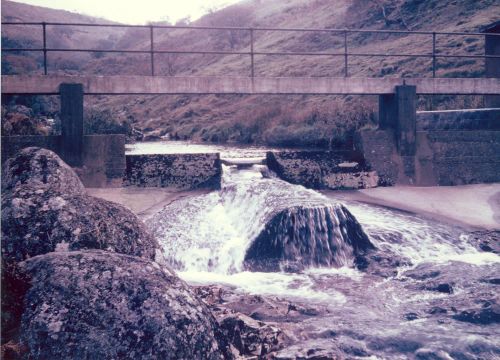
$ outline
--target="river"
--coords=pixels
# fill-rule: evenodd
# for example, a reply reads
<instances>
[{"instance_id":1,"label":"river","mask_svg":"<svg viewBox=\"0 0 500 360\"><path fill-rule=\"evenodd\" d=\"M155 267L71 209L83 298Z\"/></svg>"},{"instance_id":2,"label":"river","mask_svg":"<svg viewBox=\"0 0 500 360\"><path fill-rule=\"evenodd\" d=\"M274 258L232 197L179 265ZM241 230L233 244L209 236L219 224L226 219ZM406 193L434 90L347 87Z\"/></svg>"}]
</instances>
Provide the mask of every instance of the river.
<instances>
[{"instance_id":1,"label":"river","mask_svg":"<svg viewBox=\"0 0 500 360\"><path fill-rule=\"evenodd\" d=\"M177 200L145 221L163 246L170 264L184 280L193 285L219 284L235 293L264 296L288 301L313 311L296 322L281 321L292 339L287 347L277 354L277 358L298 358L305 350L324 358L338 354L346 358L397 359L494 359L500 357L500 330L498 326L498 286L500 274L500 258L496 253L479 251L469 233L459 227L423 218L413 214L353 201L339 201L332 192L328 195L280 180L263 165L257 164L250 167L224 166L221 190ZM310 229L324 228L331 217L338 217L339 202L354 215L378 253L388 257L389 264L384 258L366 271L358 270L345 232L338 231L336 251L332 262L309 261L301 268L292 271L285 267L273 272L250 271L245 264L246 251L264 229L272 216L282 209L298 207L309 209L326 209L326 213L317 211L305 218ZM176 143L150 143L128 148L128 153L220 152L223 159L264 158L266 149L260 147L244 148Z\"/></svg>"}]
</instances>

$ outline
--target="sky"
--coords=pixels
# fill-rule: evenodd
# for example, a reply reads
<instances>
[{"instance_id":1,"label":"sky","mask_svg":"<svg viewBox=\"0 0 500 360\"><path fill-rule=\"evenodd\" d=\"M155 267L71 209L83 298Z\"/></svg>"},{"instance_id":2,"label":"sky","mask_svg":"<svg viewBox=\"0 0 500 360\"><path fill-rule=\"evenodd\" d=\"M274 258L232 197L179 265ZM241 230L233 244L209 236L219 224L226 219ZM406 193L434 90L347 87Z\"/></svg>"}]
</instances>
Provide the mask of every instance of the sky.
<instances>
[{"instance_id":1,"label":"sky","mask_svg":"<svg viewBox=\"0 0 500 360\"><path fill-rule=\"evenodd\" d=\"M150 21L163 21L167 20L173 23L188 16L194 21L203 15L210 9L215 9L238 2L240 0L15 0L13 1L34 5L66 10L92 16L96 16L119 22L130 24L144 24Z\"/></svg>"}]
</instances>

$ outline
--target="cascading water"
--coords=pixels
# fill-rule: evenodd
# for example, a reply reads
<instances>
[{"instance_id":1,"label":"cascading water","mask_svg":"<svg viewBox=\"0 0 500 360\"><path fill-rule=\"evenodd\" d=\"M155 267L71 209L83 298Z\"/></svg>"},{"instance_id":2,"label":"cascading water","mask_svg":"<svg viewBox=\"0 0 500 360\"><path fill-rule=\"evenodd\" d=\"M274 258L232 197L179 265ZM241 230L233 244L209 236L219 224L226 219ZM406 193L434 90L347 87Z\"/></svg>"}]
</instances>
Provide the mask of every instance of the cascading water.
<instances>
[{"instance_id":1,"label":"cascading water","mask_svg":"<svg viewBox=\"0 0 500 360\"><path fill-rule=\"evenodd\" d=\"M225 166L221 191L199 196L193 199L178 201L150 219L156 237L162 241L170 263L180 271L208 271L224 274L232 274L247 269L265 271L278 271L288 268L300 269L311 266L323 266L330 267L353 266L356 253L373 247L356 220L344 206L332 203L318 193L299 186L292 185L273 177L264 178L262 173L270 174L263 165L255 165L248 169L240 170L235 166Z\"/></svg>"},{"instance_id":2,"label":"cascading water","mask_svg":"<svg viewBox=\"0 0 500 360\"><path fill-rule=\"evenodd\" d=\"M322 357L321 349L338 354L330 358L415 359L496 359L500 353L497 303L497 289L500 257L495 253L479 251L464 230L411 214L352 201L343 201L341 206L333 193L323 194L273 178L265 166L254 165L240 170L237 166L225 166L221 190L177 200L147 220L147 224L162 244L169 259L182 278L193 284L219 284L230 292L259 295L248 299L251 309L261 296L295 302L302 306L317 309L319 316L307 316L297 323L291 322L287 312L281 313L273 307L269 311L294 335L294 345L283 350L280 358L296 358L301 349L314 349L311 356ZM375 265L359 272L355 266L357 252L363 253L364 236L353 234L361 230L376 249L365 254ZM388 264L393 268L387 273L372 271ZM383 263L388 259L402 259L402 261ZM309 358L309 350L299 357ZM345 220L351 213L354 221ZM255 258L261 262L253 268ZM358 226L349 227L342 224L358 224ZM266 264L266 256L273 260Z\"/></svg>"}]
</instances>

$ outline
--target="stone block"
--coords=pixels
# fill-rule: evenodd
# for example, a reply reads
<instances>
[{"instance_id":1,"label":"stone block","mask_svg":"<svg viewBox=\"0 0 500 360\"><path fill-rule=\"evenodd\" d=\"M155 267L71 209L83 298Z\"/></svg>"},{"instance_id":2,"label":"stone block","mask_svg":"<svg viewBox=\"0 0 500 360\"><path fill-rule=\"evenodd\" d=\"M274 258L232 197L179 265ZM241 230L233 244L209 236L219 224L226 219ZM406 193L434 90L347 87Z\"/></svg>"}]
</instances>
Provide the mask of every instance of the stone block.
<instances>
[{"instance_id":1,"label":"stone block","mask_svg":"<svg viewBox=\"0 0 500 360\"><path fill-rule=\"evenodd\" d=\"M124 184L129 186L150 187L170 187L178 189L188 189L203 188L216 189L220 188L222 171L219 153L209 153L207 154L172 154L150 155L126 155L126 172L124 180Z\"/></svg>"}]
</instances>

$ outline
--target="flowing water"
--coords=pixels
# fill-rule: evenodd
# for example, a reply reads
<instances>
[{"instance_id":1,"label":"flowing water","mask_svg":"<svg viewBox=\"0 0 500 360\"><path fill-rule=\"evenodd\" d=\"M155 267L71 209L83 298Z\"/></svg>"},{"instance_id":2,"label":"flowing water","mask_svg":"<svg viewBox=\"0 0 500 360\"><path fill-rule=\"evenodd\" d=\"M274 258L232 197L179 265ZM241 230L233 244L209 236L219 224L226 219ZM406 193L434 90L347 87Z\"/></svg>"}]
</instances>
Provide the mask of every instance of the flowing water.
<instances>
[{"instance_id":1,"label":"flowing water","mask_svg":"<svg viewBox=\"0 0 500 360\"><path fill-rule=\"evenodd\" d=\"M222 284L242 293L272 296L323 309L322 315L305 318L294 329L295 345L283 351L283 357L293 357L303 349L327 351L329 347L337 347L347 358L442 359L500 359L498 319L487 325L460 321L454 318L471 307L488 307L498 301L499 255L478 251L462 229L421 218L415 215L357 202L342 202L361 225L371 242L380 252L404 260L392 268L394 274L383 277L357 270L354 265L354 255L347 234L339 224L343 215L337 201L318 192L277 179L263 164L241 169L234 165L223 167L222 190L178 200L147 220L148 225L162 244L171 264L182 278L193 284ZM337 243L331 245L331 237L326 242L335 249L332 261L321 261L321 253L296 272L250 272L245 266L245 256L252 243L262 232L274 214L284 209L297 207L315 210L298 220L309 223L308 238L316 231L324 235L324 228L333 229ZM228 151L221 157L261 157L257 149L245 153Z\"/></svg>"}]
</instances>

